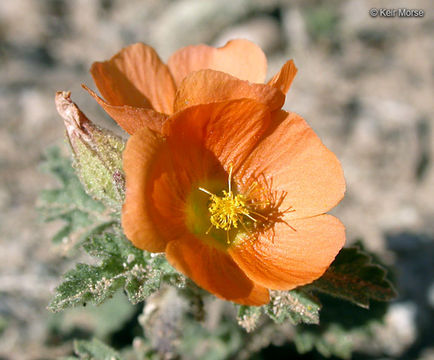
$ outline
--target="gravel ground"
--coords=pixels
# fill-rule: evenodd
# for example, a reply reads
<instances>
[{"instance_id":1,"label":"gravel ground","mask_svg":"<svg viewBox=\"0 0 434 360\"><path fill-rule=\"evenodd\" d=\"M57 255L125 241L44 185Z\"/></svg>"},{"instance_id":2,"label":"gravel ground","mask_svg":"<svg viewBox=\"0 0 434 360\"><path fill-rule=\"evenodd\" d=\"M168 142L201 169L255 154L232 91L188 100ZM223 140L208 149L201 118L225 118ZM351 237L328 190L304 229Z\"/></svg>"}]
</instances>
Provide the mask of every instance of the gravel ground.
<instances>
[{"instance_id":1,"label":"gravel ground","mask_svg":"<svg viewBox=\"0 0 434 360\"><path fill-rule=\"evenodd\" d=\"M61 224L42 224L34 208L39 190L55 185L54 181L37 169L45 148L56 143L62 146L63 124L55 110L53 101L56 90L70 90L74 100L91 119L114 130L114 124L81 88L81 82L93 86L88 70L93 61L109 58L123 46L139 40L154 46L165 60L178 47L199 43L222 45L229 39L239 37L251 39L265 50L269 59L270 76L289 58L294 58L299 71L284 108L301 114L342 161L348 188L345 199L334 212L346 225L349 242L361 239L388 264L395 266L400 296L391 306L377 340L384 358L434 359L433 333L434 329L434 180L433 81L434 61L433 22L434 6L432 1L393 1L393 8L424 9L424 18L371 18L368 13L370 8L391 8L391 1L329 1L326 6L320 1L248 0L173 1L165 0L132 1L110 0L15 0L0 2L0 212L0 327L7 324L0 336L0 359L47 359L66 354L71 348L70 342L55 344L49 342L49 324L52 319L45 308L60 275L70 264L64 257L65 248L52 245L49 239Z\"/></svg>"}]
</instances>

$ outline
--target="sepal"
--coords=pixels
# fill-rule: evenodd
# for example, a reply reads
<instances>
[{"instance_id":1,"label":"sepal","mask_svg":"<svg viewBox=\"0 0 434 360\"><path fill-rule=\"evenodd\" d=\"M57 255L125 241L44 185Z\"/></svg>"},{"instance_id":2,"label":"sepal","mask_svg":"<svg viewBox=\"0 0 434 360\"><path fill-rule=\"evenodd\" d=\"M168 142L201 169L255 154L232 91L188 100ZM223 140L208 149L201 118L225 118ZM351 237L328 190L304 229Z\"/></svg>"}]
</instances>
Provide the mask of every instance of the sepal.
<instances>
[{"instance_id":1,"label":"sepal","mask_svg":"<svg viewBox=\"0 0 434 360\"><path fill-rule=\"evenodd\" d=\"M124 199L125 187L125 183L124 174L122 168L122 153L125 146L125 141L108 130L103 129L91 122L70 98L70 92L57 92L55 99L57 110L65 122L67 140L71 148L74 162L74 166L85 189L94 198L102 202L111 209L116 211L120 211Z\"/></svg>"}]
</instances>

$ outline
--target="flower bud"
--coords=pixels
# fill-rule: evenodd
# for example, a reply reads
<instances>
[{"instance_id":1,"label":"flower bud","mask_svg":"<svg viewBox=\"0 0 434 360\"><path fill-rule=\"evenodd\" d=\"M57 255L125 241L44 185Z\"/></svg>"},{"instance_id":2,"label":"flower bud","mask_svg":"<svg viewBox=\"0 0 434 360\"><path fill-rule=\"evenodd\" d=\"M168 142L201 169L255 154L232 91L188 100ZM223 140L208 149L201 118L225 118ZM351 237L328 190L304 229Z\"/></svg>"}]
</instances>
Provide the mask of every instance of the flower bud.
<instances>
[{"instance_id":1,"label":"flower bud","mask_svg":"<svg viewBox=\"0 0 434 360\"><path fill-rule=\"evenodd\" d=\"M122 168L122 152L125 146L125 142L119 137L107 130L99 127L92 123L76 105L70 98L70 92L57 92L55 99L57 110L64 120L66 131L66 136L71 148L74 162L73 164L85 189L91 196L100 201L110 208L117 211L121 209L124 198L125 188L124 174Z\"/></svg>"}]
</instances>

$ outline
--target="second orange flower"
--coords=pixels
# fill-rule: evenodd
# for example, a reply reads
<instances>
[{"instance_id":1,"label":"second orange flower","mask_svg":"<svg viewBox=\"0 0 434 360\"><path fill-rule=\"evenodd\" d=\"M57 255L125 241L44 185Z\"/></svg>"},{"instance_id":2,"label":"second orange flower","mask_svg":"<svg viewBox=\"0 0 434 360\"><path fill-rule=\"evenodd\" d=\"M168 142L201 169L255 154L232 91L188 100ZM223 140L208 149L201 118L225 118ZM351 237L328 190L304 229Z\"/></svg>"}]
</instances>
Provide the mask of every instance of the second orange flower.
<instances>
[{"instance_id":1,"label":"second orange flower","mask_svg":"<svg viewBox=\"0 0 434 360\"><path fill-rule=\"evenodd\" d=\"M186 47L175 52L169 59L167 65L163 63L153 48L141 43L131 45L123 49L108 61L96 62L91 66L91 73L103 98L85 86L85 87L104 109L124 130L131 134L143 126L147 126L157 131L161 131L161 125L170 115L187 107L232 99L251 98L269 106L271 111L282 108L285 100L285 95L289 89L297 70L292 60L288 61L282 68L267 84L263 84L267 69L266 57L258 46L246 40L231 40L223 48L215 48L204 45Z\"/></svg>"}]
</instances>

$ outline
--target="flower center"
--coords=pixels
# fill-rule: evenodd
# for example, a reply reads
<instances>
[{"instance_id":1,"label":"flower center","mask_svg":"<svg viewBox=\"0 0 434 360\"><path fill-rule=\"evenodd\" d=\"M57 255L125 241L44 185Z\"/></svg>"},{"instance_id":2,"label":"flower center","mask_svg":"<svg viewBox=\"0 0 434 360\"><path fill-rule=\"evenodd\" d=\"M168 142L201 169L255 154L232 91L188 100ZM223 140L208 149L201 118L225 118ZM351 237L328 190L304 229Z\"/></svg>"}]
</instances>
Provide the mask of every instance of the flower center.
<instances>
[{"instance_id":1,"label":"flower center","mask_svg":"<svg viewBox=\"0 0 434 360\"><path fill-rule=\"evenodd\" d=\"M246 217L256 223L256 219L249 214L253 214L265 218L264 216L253 211L246 196L242 194L234 194L231 187L232 171L232 166L230 166L228 181L228 191L224 190L222 192L223 196L218 196L202 187L197 188L201 191L204 192L210 196L210 201L208 206L208 210L210 214L210 219L211 225L206 232L208 235L212 228L221 229L226 231L226 240L227 244L231 244L229 233L233 228L238 228L240 223L248 233L249 231L244 221Z\"/></svg>"},{"instance_id":2,"label":"flower center","mask_svg":"<svg viewBox=\"0 0 434 360\"><path fill-rule=\"evenodd\" d=\"M205 192L210 196L210 203L208 209L211 215L210 217L210 221L213 226L218 229L222 229L227 231L238 227L239 223L243 224L243 217L245 216L254 221L256 220L249 215L249 210L245 196L241 194L235 195L231 190L227 191L223 190L223 196L220 197L207 191L207 190L203 188L198 189Z\"/></svg>"}]
</instances>

